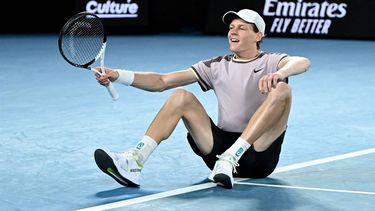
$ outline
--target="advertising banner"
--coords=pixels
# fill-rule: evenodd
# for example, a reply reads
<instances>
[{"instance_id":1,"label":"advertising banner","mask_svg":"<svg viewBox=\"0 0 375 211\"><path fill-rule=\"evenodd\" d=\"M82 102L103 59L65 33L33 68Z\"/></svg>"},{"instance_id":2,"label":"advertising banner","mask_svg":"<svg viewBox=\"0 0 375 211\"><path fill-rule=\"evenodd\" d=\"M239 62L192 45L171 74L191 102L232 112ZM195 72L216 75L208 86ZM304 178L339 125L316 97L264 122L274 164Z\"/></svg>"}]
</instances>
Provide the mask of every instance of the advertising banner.
<instances>
[{"instance_id":1,"label":"advertising banner","mask_svg":"<svg viewBox=\"0 0 375 211\"><path fill-rule=\"evenodd\" d=\"M265 20L266 24L266 34L270 36L291 37L305 37L328 38L375 38L375 24L372 23L375 21L375 1L369 0L255 0L251 1L249 1L235 2L231 9L237 11L244 8L256 10ZM219 0L219 4L216 0L215 5L215 13L210 13L217 18L208 18L209 23L206 24L206 33L220 33L226 31L218 20L228 10L224 1Z\"/></svg>"},{"instance_id":2,"label":"advertising banner","mask_svg":"<svg viewBox=\"0 0 375 211\"><path fill-rule=\"evenodd\" d=\"M102 19L104 25L109 27L114 26L125 26L140 27L148 25L148 0L80 0L76 2L75 9L76 13L84 11L96 14Z\"/></svg>"}]
</instances>

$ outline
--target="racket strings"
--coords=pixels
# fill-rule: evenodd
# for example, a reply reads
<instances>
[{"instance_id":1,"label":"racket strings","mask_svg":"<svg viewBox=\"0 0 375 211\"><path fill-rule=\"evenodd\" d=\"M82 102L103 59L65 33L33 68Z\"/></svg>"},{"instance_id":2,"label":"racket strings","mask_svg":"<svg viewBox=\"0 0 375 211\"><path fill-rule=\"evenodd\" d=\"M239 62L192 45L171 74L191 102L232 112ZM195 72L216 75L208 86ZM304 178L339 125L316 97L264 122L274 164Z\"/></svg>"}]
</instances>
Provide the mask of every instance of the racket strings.
<instances>
[{"instance_id":1,"label":"racket strings","mask_svg":"<svg viewBox=\"0 0 375 211\"><path fill-rule=\"evenodd\" d=\"M87 15L83 16L73 20L66 25L65 29L62 33L61 39L61 45L64 56L71 62L78 65L84 66L94 62L103 47L103 43L105 35L103 26L99 19L93 16Z\"/></svg>"}]
</instances>

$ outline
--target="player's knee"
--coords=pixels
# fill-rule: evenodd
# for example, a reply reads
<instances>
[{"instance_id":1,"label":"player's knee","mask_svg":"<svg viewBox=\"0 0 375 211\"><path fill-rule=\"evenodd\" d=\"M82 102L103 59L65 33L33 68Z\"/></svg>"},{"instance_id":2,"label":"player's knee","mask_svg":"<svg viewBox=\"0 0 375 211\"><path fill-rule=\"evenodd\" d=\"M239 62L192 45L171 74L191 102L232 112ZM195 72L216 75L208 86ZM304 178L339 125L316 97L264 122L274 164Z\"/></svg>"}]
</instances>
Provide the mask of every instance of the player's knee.
<instances>
[{"instance_id":1,"label":"player's knee","mask_svg":"<svg viewBox=\"0 0 375 211\"><path fill-rule=\"evenodd\" d=\"M279 82L276 87L273 91L273 94L271 91L274 100L277 102L281 102L285 103L286 102L290 103L292 96L292 92L290 87L287 83L283 82Z\"/></svg>"},{"instance_id":2,"label":"player's knee","mask_svg":"<svg viewBox=\"0 0 375 211\"><path fill-rule=\"evenodd\" d=\"M183 107L189 105L195 98L193 94L193 93L182 88L177 88L172 94L170 98L171 101L175 106L179 107Z\"/></svg>"}]
</instances>

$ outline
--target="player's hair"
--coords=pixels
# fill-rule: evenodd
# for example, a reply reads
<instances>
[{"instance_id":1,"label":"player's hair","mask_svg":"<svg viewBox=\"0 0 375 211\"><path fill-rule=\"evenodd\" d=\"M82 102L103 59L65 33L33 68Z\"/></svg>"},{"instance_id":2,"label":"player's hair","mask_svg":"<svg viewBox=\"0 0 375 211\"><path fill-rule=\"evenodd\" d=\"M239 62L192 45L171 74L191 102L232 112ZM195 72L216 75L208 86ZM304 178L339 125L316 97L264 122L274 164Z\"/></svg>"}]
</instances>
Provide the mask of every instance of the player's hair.
<instances>
[{"instance_id":1,"label":"player's hair","mask_svg":"<svg viewBox=\"0 0 375 211\"><path fill-rule=\"evenodd\" d=\"M251 23L249 24L252 25L253 30L256 34L257 32L258 34L259 30L256 26L255 24ZM263 38L262 36L262 39L256 43L258 51L260 48L260 43L262 42Z\"/></svg>"}]
</instances>

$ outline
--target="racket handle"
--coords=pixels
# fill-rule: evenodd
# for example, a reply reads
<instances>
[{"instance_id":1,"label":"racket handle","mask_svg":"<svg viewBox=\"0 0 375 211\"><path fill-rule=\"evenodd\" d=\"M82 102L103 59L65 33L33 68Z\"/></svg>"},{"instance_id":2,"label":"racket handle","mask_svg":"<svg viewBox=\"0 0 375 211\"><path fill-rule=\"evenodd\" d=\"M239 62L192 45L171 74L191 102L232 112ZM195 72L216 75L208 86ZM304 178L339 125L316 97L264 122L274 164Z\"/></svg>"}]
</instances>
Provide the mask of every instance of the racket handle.
<instances>
[{"instance_id":1,"label":"racket handle","mask_svg":"<svg viewBox=\"0 0 375 211\"><path fill-rule=\"evenodd\" d=\"M112 100L116 101L117 100L119 99L119 95L118 93L111 82L107 85L109 86L106 86L107 89L112 98Z\"/></svg>"},{"instance_id":2,"label":"racket handle","mask_svg":"<svg viewBox=\"0 0 375 211\"><path fill-rule=\"evenodd\" d=\"M119 99L119 95L118 93L111 82L106 86L106 87L113 100L115 101ZM96 73L100 75L103 73L101 73L95 69L93 68L88 68L95 73Z\"/></svg>"}]
</instances>

